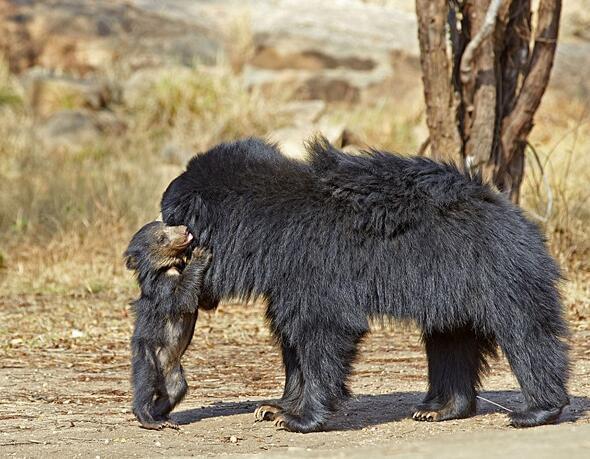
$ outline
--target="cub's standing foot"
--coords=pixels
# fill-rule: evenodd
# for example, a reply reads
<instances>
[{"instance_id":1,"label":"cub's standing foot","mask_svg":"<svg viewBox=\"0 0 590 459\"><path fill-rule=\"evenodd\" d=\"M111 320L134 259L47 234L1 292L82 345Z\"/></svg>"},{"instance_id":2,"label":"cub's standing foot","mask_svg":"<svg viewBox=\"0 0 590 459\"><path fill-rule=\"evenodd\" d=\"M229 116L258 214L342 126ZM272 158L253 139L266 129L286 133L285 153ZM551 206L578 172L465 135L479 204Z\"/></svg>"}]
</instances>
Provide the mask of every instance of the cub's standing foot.
<instances>
[{"instance_id":1,"label":"cub's standing foot","mask_svg":"<svg viewBox=\"0 0 590 459\"><path fill-rule=\"evenodd\" d=\"M165 421L157 421L153 420L147 421L143 420L139 420L140 424L140 427L145 429L152 430L162 430L164 427Z\"/></svg>"},{"instance_id":2,"label":"cub's standing foot","mask_svg":"<svg viewBox=\"0 0 590 459\"><path fill-rule=\"evenodd\" d=\"M475 400L471 401L464 399L460 399L458 400L451 400L443 405L436 403L426 403L418 406L416 411L413 414L412 418L417 421L437 422L454 419L461 419L473 416L476 412L476 405Z\"/></svg>"},{"instance_id":3,"label":"cub's standing foot","mask_svg":"<svg viewBox=\"0 0 590 459\"><path fill-rule=\"evenodd\" d=\"M180 429L179 425L167 416L164 417L160 416L137 416L137 413L136 416L140 424L140 427L150 430L161 430L165 428L169 428L177 430L181 430Z\"/></svg>"},{"instance_id":4,"label":"cub's standing foot","mask_svg":"<svg viewBox=\"0 0 590 459\"><path fill-rule=\"evenodd\" d=\"M155 416L152 415L153 411L153 407L150 405L146 405L139 408L134 406L133 413L140 424L140 427L151 430L161 430L164 420L159 417L155 419Z\"/></svg>"},{"instance_id":5,"label":"cub's standing foot","mask_svg":"<svg viewBox=\"0 0 590 459\"><path fill-rule=\"evenodd\" d=\"M266 421L273 421L277 415L281 413L283 410L280 406L272 404L260 404L256 409L254 413L255 418L255 422Z\"/></svg>"},{"instance_id":6,"label":"cub's standing foot","mask_svg":"<svg viewBox=\"0 0 590 459\"><path fill-rule=\"evenodd\" d=\"M167 428L175 430L180 430L180 426L174 421L169 418L168 418L163 421L162 428Z\"/></svg>"},{"instance_id":7,"label":"cub's standing foot","mask_svg":"<svg viewBox=\"0 0 590 459\"><path fill-rule=\"evenodd\" d=\"M140 421L140 426L145 429L152 430L162 430L168 428L176 430L180 430L180 426L176 422L169 420L161 420L157 421Z\"/></svg>"}]
</instances>

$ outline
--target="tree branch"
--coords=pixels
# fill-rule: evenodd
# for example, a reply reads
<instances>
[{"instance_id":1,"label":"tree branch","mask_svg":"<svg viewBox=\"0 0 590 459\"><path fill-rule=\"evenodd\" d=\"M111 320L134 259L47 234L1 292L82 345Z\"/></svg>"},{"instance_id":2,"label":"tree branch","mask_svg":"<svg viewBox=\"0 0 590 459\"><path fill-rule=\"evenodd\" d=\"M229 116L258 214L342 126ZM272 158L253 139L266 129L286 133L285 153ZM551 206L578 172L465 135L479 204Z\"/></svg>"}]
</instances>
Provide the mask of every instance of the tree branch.
<instances>
[{"instance_id":1,"label":"tree branch","mask_svg":"<svg viewBox=\"0 0 590 459\"><path fill-rule=\"evenodd\" d=\"M461 80L464 85L469 84L472 74L472 63L476 50L479 48L483 41L493 33L498 15L499 10L503 0L492 0L486 13L483 25L476 35L467 45L461 59L460 70Z\"/></svg>"}]
</instances>

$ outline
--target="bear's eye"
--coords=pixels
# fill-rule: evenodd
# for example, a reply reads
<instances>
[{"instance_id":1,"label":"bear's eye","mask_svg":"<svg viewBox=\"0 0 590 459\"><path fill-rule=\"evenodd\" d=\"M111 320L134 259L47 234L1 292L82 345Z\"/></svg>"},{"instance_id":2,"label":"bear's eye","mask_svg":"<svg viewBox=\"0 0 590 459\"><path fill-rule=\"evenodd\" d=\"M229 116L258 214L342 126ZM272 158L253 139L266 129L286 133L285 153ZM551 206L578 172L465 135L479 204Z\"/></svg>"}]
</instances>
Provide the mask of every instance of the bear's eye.
<instances>
[{"instance_id":1,"label":"bear's eye","mask_svg":"<svg viewBox=\"0 0 590 459\"><path fill-rule=\"evenodd\" d=\"M164 244L166 241L166 236L163 234L161 234L158 238L158 243L160 244Z\"/></svg>"}]
</instances>

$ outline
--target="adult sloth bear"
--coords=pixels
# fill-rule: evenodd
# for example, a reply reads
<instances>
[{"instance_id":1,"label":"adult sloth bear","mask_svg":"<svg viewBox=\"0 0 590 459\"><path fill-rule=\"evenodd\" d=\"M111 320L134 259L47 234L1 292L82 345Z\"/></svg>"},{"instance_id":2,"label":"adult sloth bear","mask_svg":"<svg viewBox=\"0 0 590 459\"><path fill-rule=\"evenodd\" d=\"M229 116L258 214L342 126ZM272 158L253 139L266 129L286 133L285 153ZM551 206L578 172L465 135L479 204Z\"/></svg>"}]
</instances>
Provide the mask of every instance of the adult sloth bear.
<instances>
[{"instance_id":1,"label":"adult sloth bear","mask_svg":"<svg viewBox=\"0 0 590 459\"><path fill-rule=\"evenodd\" d=\"M185 172L171 182L162 199L162 216L168 225L187 225L195 237L195 244L208 246L215 256L202 284L211 299L264 297L267 301L266 317L282 350L286 379L284 394L277 405L264 405L255 412L259 419L274 419L276 425L292 431L307 432L321 429L331 412L349 395L347 380L359 343L369 328L369 319L387 317L414 321L422 330L428 361L429 390L414 415L415 420L439 421L470 416L475 413L477 388L487 367L486 358L499 346L506 355L524 393L528 408L510 414L512 425L522 428L556 421L568 400L566 385L568 377L567 332L557 287L560 277L558 267L548 253L539 230L514 205L475 178L466 177L454 167L422 158L406 158L373 150L362 156L350 156L331 147L324 139L317 139L308 146L309 161L300 162L283 157L275 146L256 139L222 144L190 160Z\"/></svg>"}]
</instances>

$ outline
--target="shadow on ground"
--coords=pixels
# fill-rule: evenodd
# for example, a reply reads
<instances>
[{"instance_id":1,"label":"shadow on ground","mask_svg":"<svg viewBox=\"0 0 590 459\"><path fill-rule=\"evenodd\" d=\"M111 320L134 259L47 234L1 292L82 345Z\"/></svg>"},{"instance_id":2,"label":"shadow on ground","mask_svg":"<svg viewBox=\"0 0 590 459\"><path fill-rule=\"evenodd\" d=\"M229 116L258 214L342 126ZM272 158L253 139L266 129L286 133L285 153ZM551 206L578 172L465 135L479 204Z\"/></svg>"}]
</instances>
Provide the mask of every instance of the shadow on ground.
<instances>
[{"instance_id":1,"label":"shadow on ground","mask_svg":"<svg viewBox=\"0 0 590 459\"><path fill-rule=\"evenodd\" d=\"M424 394L420 392L396 392L391 394L371 395L358 395L353 397L336 413L328 424L326 430L359 430L367 427L401 420L411 416L414 406L420 402ZM173 413L173 419L181 425L189 424L210 418L253 413L257 405L265 400L239 402L221 402L208 406ZM516 411L524 407L524 399L519 391L488 391L479 395L508 409ZM564 411L561 418L561 422L574 422L590 410L590 398L571 396L571 403ZM507 414L507 411L486 401L478 399L477 415L484 415L494 413Z\"/></svg>"}]
</instances>

